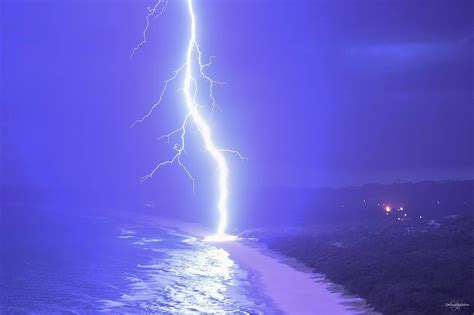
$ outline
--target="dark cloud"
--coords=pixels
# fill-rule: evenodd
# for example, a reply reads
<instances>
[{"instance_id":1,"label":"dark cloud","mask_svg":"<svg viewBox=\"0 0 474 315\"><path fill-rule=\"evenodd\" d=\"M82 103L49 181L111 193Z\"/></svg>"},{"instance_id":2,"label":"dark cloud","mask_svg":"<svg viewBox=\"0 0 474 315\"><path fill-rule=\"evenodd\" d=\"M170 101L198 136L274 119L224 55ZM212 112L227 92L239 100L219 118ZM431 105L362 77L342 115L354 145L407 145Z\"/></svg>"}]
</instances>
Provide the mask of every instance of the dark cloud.
<instances>
[{"instance_id":1,"label":"dark cloud","mask_svg":"<svg viewBox=\"0 0 474 315\"><path fill-rule=\"evenodd\" d=\"M223 110L215 115L216 137L220 143L240 149L249 159L243 163L233 165L234 172L249 182L269 181L272 177L281 184L321 185L353 183L356 177L362 182L374 180L395 181L397 172L412 180L443 176L458 178L474 167L472 118L474 114L472 103L473 71L473 1L199 1L197 5L200 41L205 52L216 56L213 75L229 84L217 88L216 95ZM181 62L187 22L180 2L171 2L164 15L152 23L148 42L133 60L129 60L130 51L140 39L148 2L110 1L72 2L32 1L3 1L2 6L2 114L4 153L4 181L62 187L67 185L89 187L86 183L111 187L111 191L143 191L137 180L160 159L170 153L166 145L156 141L157 136L172 129L179 113L178 94L173 94L149 123L132 130L128 127L158 96L161 83ZM156 178L155 185L175 181L187 186L186 177L174 177L179 168Z\"/></svg>"}]
</instances>

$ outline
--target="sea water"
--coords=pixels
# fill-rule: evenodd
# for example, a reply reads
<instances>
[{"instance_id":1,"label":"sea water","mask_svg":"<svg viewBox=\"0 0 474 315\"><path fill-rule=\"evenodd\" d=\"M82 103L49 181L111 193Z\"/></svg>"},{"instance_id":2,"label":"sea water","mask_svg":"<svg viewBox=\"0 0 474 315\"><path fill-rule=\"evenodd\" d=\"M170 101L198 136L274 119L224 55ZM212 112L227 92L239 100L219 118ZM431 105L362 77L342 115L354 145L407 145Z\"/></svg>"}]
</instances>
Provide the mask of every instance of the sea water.
<instances>
[{"instance_id":1,"label":"sea water","mask_svg":"<svg viewBox=\"0 0 474 315\"><path fill-rule=\"evenodd\" d=\"M105 311L135 313L151 312L168 313L219 313L256 314L269 309L252 284L250 274L235 263L226 251L203 241L157 226L133 223L126 219L112 220L104 217L67 215L38 211L8 218L2 221L0 256L0 313L25 312L53 312L76 313Z\"/></svg>"}]
</instances>

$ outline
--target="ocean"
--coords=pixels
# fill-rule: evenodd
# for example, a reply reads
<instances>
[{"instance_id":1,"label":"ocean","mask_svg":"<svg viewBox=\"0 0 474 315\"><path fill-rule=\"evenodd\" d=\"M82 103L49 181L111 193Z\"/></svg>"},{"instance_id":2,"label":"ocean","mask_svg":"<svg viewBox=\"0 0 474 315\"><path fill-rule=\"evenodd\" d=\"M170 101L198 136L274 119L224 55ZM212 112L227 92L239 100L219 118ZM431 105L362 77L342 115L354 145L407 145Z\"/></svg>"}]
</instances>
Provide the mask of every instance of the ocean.
<instances>
[{"instance_id":1,"label":"ocean","mask_svg":"<svg viewBox=\"0 0 474 315\"><path fill-rule=\"evenodd\" d=\"M180 234L172 230L123 217L113 219L102 217L68 214L68 208L61 211L34 211L20 207L14 211L6 211L1 223L0 272L0 313L49 313L53 312L74 313L109 311L123 313L157 312L162 313L213 313L258 314L269 310L269 305L258 293L252 282L252 275L235 263L226 251L195 238Z\"/></svg>"}]
</instances>

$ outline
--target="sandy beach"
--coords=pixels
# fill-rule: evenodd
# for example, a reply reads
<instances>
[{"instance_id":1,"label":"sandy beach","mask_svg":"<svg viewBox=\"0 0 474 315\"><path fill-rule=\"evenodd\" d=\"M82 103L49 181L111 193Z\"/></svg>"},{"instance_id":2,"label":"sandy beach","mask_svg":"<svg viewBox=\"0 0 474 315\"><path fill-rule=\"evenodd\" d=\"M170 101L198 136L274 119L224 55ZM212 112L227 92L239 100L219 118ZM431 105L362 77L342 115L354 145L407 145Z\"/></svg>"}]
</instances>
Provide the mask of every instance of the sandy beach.
<instances>
[{"instance_id":1,"label":"sandy beach","mask_svg":"<svg viewBox=\"0 0 474 315\"><path fill-rule=\"evenodd\" d=\"M327 282L308 271L297 267L284 261L284 257L279 257L253 242L240 239L235 241L225 242L214 242L213 245L227 251L231 258L254 275L254 281L260 293L270 300L273 305L284 314L354 314L367 313L353 305L364 303L361 299L344 296L340 293L331 289L331 283ZM211 233L200 226L195 224L157 218L156 223L192 236L203 238Z\"/></svg>"}]
</instances>

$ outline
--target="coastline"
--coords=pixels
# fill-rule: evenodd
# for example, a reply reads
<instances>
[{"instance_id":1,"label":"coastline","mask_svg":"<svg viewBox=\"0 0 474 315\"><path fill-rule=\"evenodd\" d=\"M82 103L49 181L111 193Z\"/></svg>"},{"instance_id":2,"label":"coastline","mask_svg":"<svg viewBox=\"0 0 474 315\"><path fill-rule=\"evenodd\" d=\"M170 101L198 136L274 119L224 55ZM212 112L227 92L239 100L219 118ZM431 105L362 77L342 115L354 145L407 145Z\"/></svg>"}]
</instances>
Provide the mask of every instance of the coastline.
<instances>
[{"instance_id":1,"label":"coastline","mask_svg":"<svg viewBox=\"0 0 474 315\"><path fill-rule=\"evenodd\" d=\"M212 242L213 246L223 249L228 252L231 258L250 273L250 279L260 295L264 296L269 302L269 306L278 313L289 314L364 314L373 313L365 306L365 301L357 297L344 295L343 290L330 282L322 275L313 273L310 269L292 259L274 253L258 242L241 239L231 242ZM153 217L150 221L155 224L168 228L190 236L202 238L210 234L207 230L197 224Z\"/></svg>"}]
</instances>

